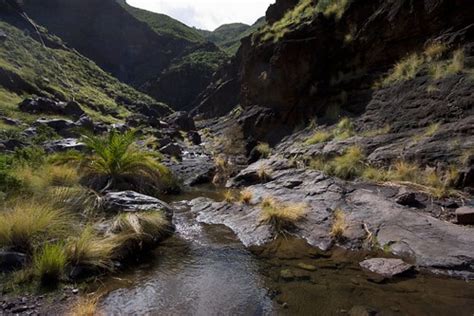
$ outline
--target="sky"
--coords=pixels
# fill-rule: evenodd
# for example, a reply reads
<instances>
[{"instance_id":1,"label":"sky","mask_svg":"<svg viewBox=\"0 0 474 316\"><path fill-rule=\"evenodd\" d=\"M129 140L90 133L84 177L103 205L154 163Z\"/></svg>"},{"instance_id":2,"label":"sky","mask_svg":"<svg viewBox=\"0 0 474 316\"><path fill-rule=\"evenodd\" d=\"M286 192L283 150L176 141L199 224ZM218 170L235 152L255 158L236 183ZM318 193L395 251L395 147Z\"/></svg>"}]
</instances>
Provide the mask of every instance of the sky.
<instances>
[{"instance_id":1,"label":"sky","mask_svg":"<svg viewBox=\"0 0 474 316\"><path fill-rule=\"evenodd\" d=\"M127 0L127 3L133 6L151 11L168 15L190 26L207 30L213 30L223 24L238 22L249 24L253 24L257 19L265 15L265 12L269 5L275 2L275 0Z\"/></svg>"}]
</instances>

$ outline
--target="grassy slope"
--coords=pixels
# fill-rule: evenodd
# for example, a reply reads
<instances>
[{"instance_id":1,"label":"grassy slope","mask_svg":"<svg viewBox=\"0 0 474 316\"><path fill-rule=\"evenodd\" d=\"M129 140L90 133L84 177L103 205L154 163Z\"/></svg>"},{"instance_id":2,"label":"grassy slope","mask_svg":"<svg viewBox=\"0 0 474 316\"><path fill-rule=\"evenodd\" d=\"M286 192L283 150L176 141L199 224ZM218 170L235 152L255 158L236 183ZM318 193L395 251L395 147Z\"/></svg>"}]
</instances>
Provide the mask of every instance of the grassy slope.
<instances>
[{"instance_id":1,"label":"grassy slope","mask_svg":"<svg viewBox=\"0 0 474 316\"><path fill-rule=\"evenodd\" d=\"M237 23L223 25L212 32L204 31L201 32L207 39L213 42L220 47L226 52L231 55L235 54L240 46L241 39L250 35L261 27L265 24L265 18L260 18L256 23L251 26L245 24Z\"/></svg>"},{"instance_id":2,"label":"grassy slope","mask_svg":"<svg viewBox=\"0 0 474 316\"><path fill-rule=\"evenodd\" d=\"M91 109L88 105L94 105L109 109L114 109L123 116L127 115L128 111L114 100L118 97L134 102L158 103L153 99L122 83L99 68L95 63L73 51L66 49L56 49L46 48L17 28L0 20L0 30L8 34L8 38L0 44L0 70L5 70L16 75L33 87L38 93L64 100L75 100L82 104L91 115L104 120L111 120L112 118L103 116ZM9 91L4 86L0 86L0 109L3 114L13 117L26 116L17 110L17 103L26 95L26 91Z\"/></svg>"},{"instance_id":3,"label":"grassy slope","mask_svg":"<svg viewBox=\"0 0 474 316\"><path fill-rule=\"evenodd\" d=\"M152 12L132 7L123 1L118 2L131 14L137 19L148 24L155 32L161 35L168 35L186 40L192 43L201 43L205 42L205 38L196 30L187 26L184 24L166 15Z\"/></svg>"}]
</instances>

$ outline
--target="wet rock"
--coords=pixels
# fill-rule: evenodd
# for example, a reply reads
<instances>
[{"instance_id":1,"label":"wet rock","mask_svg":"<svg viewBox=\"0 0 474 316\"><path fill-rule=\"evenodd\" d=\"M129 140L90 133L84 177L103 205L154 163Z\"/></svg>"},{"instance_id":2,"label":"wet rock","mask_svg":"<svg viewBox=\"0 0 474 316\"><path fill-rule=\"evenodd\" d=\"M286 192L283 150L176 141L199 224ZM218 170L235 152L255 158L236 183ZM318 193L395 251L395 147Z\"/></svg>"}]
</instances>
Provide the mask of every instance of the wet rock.
<instances>
[{"instance_id":1,"label":"wet rock","mask_svg":"<svg viewBox=\"0 0 474 316\"><path fill-rule=\"evenodd\" d=\"M172 114L163 119L165 120L164 121L180 130L185 131L189 131L196 130L195 124L193 119L192 118L187 112L183 111L179 111Z\"/></svg>"},{"instance_id":2,"label":"wet rock","mask_svg":"<svg viewBox=\"0 0 474 316\"><path fill-rule=\"evenodd\" d=\"M160 148L161 149L159 151L163 154L175 157L181 157L182 155L182 148L176 143L172 143Z\"/></svg>"},{"instance_id":3,"label":"wet rock","mask_svg":"<svg viewBox=\"0 0 474 316\"><path fill-rule=\"evenodd\" d=\"M102 198L103 206L106 211L113 212L130 212L143 211L162 210L171 215L173 211L170 205L156 198L145 195L132 191L122 191L120 192L109 192Z\"/></svg>"},{"instance_id":4,"label":"wet rock","mask_svg":"<svg viewBox=\"0 0 474 316\"><path fill-rule=\"evenodd\" d=\"M214 161L208 156L204 154L200 153L186 153L186 151L183 155L183 159L178 163L173 163L167 166L172 170L174 175L183 182L184 185L189 186L193 186L201 184L210 183L212 180L215 172L215 168Z\"/></svg>"},{"instance_id":5,"label":"wet rock","mask_svg":"<svg viewBox=\"0 0 474 316\"><path fill-rule=\"evenodd\" d=\"M10 272L15 270L20 269L25 265L27 260L27 256L25 254L16 252L4 251L0 250L0 272Z\"/></svg>"},{"instance_id":6,"label":"wet rock","mask_svg":"<svg viewBox=\"0 0 474 316\"><path fill-rule=\"evenodd\" d=\"M298 270L288 269L284 269L280 271L280 278L287 282L292 281L296 281L309 280L311 277L309 273L304 271Z\"/></svg>"},{"instance_id":7,"label":"wet rock","mask_svg":"<svg viewBox=\"0 0 474 316\"><path fill-rule=\"evenodd\" d=\"M174 142L173 141L170 137L163 137L165 138L161 138L158 140L158 144L160 148L161 148L170 144Z\"/></svg>"},{"instance_id":8,"label":"wet rock","mask_svg":"<svg viewBox=\"0 0 474 316\"><path fill-rule=\"evenodd\" d=\"M474 207L470 206L463 206L465 207L458 208L455 212L458 224L465 225L474 225Z\"/></svg>"},{"instance_id":9,"label":"wet rock","mask_svg":"<svg viewBox=\"0 0 474 316\"><path fill-rule=\"evenodd\" d=\"M64 103L59 103L62 107L62 111L64 115L69 116L76 118L79 118L85 114L78 102L73 101L69 101L71 102L67 102L64 106Z\"/></svg>"},{"instance_id":10,"label":"wet rock","mask_svg":"<svg viewBox=\"0 0 474 316\"><path fill-rule=\"evenodd\" d=\"M364 269L381 276L385 278L390 278L404 274L413 271L414 267L411 265L404 262L403 260L399 259L373 258L375 259L369 259L364 261L359 264Z\"/></svg>"},{"instance_id":11,"label":"wet rock","mask_svg":"<svg viewBox=\"0 0 474 316\"><path fill-rule=\"evenodd\" d=\"M51 128L58 134L63 137L77 137L78 133L73 130L76 126L72 121L64 119L46 119L42 118L35 121L34 125L37 126L46 126Z\"/></svg>"},{"instance_id":12,"label":"wet rock","mask_svg":"<svg viewBox=\"0 0 474 316\"><path fill-rule=\"evenodd\" d=\"M65 138L67 139L63 139L52 141L47 142L43 144L43 146L47 152L64 152L70 150L74 150L82 152L87 150L87 146L86 145L75 138Z\"/></svg>"}]
</instances>

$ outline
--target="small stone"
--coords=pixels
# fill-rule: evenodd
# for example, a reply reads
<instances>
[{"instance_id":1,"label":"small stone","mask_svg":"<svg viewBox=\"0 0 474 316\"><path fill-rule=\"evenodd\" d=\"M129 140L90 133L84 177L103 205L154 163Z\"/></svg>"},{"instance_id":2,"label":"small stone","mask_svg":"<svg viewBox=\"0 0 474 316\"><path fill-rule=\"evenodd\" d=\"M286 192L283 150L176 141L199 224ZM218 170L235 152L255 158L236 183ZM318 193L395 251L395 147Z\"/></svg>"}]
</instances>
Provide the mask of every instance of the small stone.
<instances>
[{"instance_id":1,"label":"small stone","mask_svg":"<svg viewBox=\"0 0 474 316\"><path fill-rule=\"evenodd\" d=\"M79 292L79 290L75 288L76 289L72 289L72 293L74 294L78 294Z\"/></svg>"},{"instance_id":2,"label":"small stone","mask_svg":"<svg viewBox=\"0 0 474 316\"><path fill-rule=\"evenodd\" d=\"M317 269L314 265L306 264L301 262L297 264L298 268L300 268L304 270L311 271L316 271Z\"/></svg>"},{"instance_id":3,"label":"small stone","mask_svg":"<svg viewBox=\"0 0 474 316\"><path fill-rule=\"evenodd\" d=\"M375 259L369 259L364 261L359 264L364 269L381 276L385 278L391 278L413 270L414 267L411 265L406 263L400 259L373 258Z\"/></svg>"},{"instance_id":4,"label":"small stone","mask_svg":"<svg viewBox=\"0 0 474 316\"><path fill-rule=\"evenodd\" d=\"M288 309L289 307L288 303L286 302L285 301L282 305L282 306L284 309Z\"/></svg>"},{"instance_id":5,"label":"small stone","mask_svg":"<svg viewBox=\"0 0 474 316\"><path fill-rule=\"evenodd\" d=\"M457 219L458 224L465 225L474 225L474 207L468 206L463 206L465 207L458 208L455 212Z\"/></svg>"}]
</instances>

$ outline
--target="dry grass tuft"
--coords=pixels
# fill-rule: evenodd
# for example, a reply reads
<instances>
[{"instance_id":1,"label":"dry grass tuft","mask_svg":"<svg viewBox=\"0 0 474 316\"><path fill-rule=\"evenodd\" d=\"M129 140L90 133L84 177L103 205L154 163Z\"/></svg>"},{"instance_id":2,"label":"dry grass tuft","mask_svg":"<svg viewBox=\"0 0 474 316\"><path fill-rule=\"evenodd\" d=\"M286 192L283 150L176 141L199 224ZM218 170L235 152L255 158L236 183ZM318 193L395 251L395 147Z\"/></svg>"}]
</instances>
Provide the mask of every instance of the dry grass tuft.
<instances>
[{"instance_id":1,"label":"dry grass tuft","mask_svg":"<svg viewBox=\"0 0 474 316\"><path fill-rule=\"evenodd\" d=\"M250 189L246 189L240 192L240 201L245 204L250 204L252 199L253 199L253 193Z\"/></svg>"},{"instance_id":2,"label":"dry grass tuft","mask_svg":"<svg viewBox=\"0 0 474 316\"><path fill-rule=\"evenodd\" d=\"M302 203L285 203L279 202L275 199L271 197L266 197L261 204L261 215L260 220L262 223L269 224L273 227L278 234L285 234L291 231L294 227L295 223L302 220L305 216L307 212L307 205Z\"/></svg>"},{"instance_id":3,"label":"dry grass tuft","mask_svg":"<svg viewBox=\"0 0 474 316\"><path fill-rule=\"evenodd\" d=\"M332 139L333 135L331 133L324 131L316 131L311 137L306 140L305 144L308 145L313 145L321 143L324 143Z\"/></svg>"},{"instance_id":4,"label":"dry grass tuft","mask_svg":"<svg viewBox=\"0 0 474 316\"><path fill-rule=\"evenodd\" d=\"M74 217L68 212L63 209L58 208L50 203L31 200L18 201L0 214L0 246L8 247L17 250L31 253L35 246L51 239L67 236L71 231L74 221Z\"/></svg>"},{"instance_id":5,"label":"dry grass tuft","mask_svg":"<svg viewBox=\"0 0 474 316\"><path fill-rule=\"evenodd\" d=\"M66 315L71 316L99 316L103 315L102 313L98 311L98 305L100 298L99 296L92 296L88 297L83 297L77 300L77 301L72 307L71 311L66 314Z\"/></svg>"},{"instance_id":6,"label":"dry grass tuft","mask_svg":"<svg viewBox=\"0 0 474 316\"><path fill-rule=\"evenodd\" d=\"M272 170L267 166L263 164L260 164L258 170L257 169L257 174L258 178L262 181L267 181L271 179Z\"/></svg>"},{"instance_id":7,"label":"dry grass tuft","mask_svg":"<svg viewBox=\"0 0 474 316\"><path fill-rule=\"evenodd\" d=\"M233 203L235 201L235 197L232 191L228 190L224 192L224 200L228 203Z\"/></svg>"},{"instance_id":8,"label":"dry grass tuft","mask_svg":"<svg viewBox=\"0 0 474 316\"><path fill-rule=\"evenodd\" d=\"M330 234L330 235L336 239L341 239L343 236L347 228L346 216L343 210L338 208L334 212L333 222L331 227Z\"/></svg>"},{"instance_id":9,"label":"dry grass tuft","mask_svg":"<svg viewBox=\"0 0 474 316\"><path fill-rule=\"evenodd\" d=\"M50 244L46 243L41 250L36 252L33 258L33 265L35 274L40 280L42 285L52 285L58 282L62 278L66 264L66 256L63 244Z\"/></svg>"},{"instance_id":10,"label":"dry grass tuft","mask_svg":"<svg viewBox=\"0 0 474 316\"><path fill-rule=\"evenodd\" d=\"M260 154L262 158L268 158L271 154L272 150L269 144L267 143L259 143L255 148Z\"/></svg>"},{"instance_id":11,"label":"dry grass tuft","mask_svg":"<svg viewBox=\"0 0 474 316\"><path fill-rule=\"evenodd\" d=\"M414 79L420 70L424 62L424 57L418 54L414 53L403 59L396 64L388 76L382 81L381 86L388 86L391 84L412 79Z\"/></svg>"}]
</instances>

